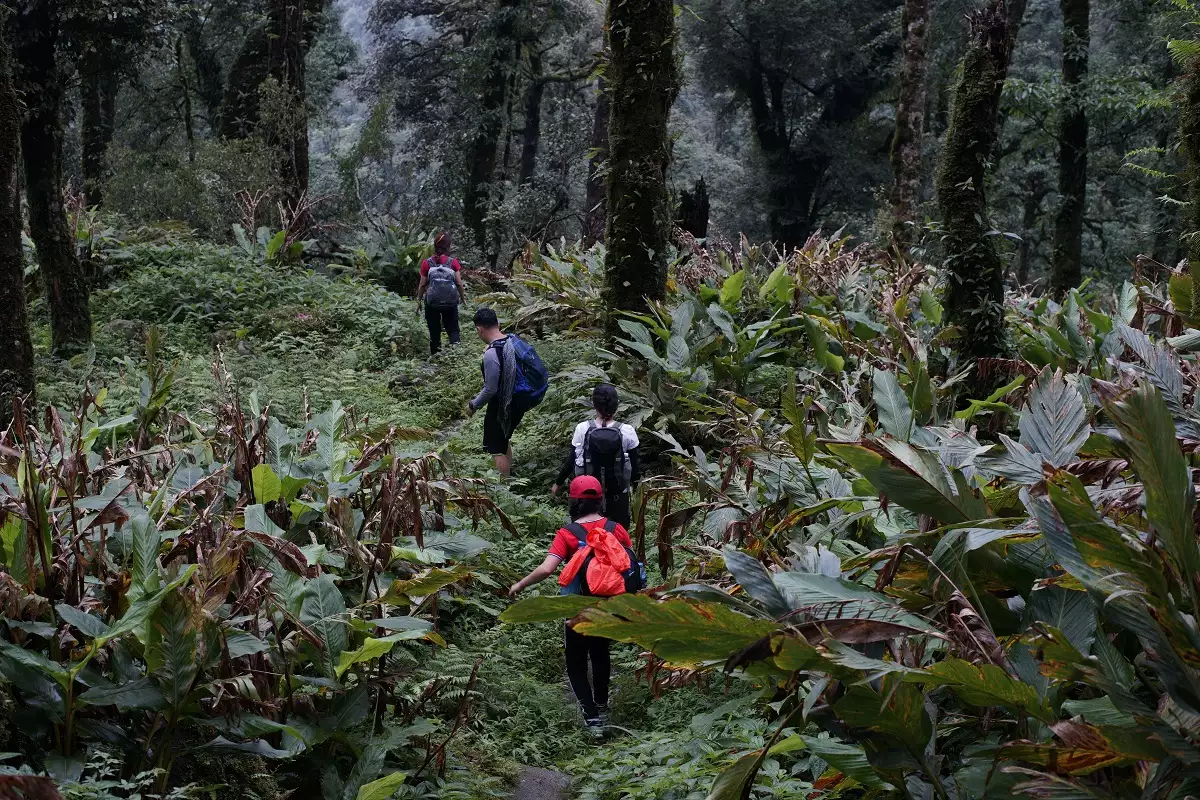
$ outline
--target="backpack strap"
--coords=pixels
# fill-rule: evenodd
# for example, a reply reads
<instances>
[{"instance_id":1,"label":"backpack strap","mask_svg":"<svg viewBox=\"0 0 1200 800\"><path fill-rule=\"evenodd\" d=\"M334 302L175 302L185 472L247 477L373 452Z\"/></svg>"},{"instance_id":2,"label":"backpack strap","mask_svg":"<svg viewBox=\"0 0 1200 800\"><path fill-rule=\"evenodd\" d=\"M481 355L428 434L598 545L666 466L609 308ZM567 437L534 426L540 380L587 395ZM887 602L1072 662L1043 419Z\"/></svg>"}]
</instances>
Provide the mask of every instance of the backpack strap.
<instances>
[{"instance_id":1,"label":"backpack strap","mask_svg":"<svg viewBox=\"0 0 1200 800\"><path fill-rule=\"evenodd\" d=\"M605 531L611 534L614 533L618 524L615 520L607 519L603 527Z\"/></svg>"},{"instance_id":2,"label":"backpack strap","mask_svg":"<svg viewBox=\"0 0 1200 800\"><path fill-rule=\"evenodd\" d=\"M580 548L587 547L587 531L581 524L574 522L570 522L563 526L563 529L575 535L579 542Z\"/></svg>"}]
</instances>

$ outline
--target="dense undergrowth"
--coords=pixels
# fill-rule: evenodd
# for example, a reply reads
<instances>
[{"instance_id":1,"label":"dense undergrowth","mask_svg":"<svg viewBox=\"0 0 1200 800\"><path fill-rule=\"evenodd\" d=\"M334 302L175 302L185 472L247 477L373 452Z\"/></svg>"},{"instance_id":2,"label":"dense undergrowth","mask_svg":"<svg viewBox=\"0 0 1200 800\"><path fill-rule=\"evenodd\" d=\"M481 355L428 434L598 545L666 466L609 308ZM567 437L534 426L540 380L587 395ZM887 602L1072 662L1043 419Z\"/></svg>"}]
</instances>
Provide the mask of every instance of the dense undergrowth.
<instances>
[{"instance_id":1,"label":"dense undergrowth","mask_svg":"<svg viewBox=\"0 0 1200 800\"><path fill-rule=\"evenodd\" d=\"M478 448L480 419L464 420L463 405L479 386L478 345L471 341L431 359L413 304L335 265L310 269L166 232L104 243L105 288L95 296L96 348L67 363L43 357L39 400L0 441L2 602L0 746L12 771L52 775L71 797L129 797L140 791L194 797L505 798L522 763L567 770L580 798L905 797L1185 797L1193 793L1200 700L1192 460L1199 435L1192 351L1200 347L1188 277L1126 285L1110 295L1073 291L1061 305L1039 297L1009 297L1011 359L958 364L933 270L820 237L786 260L760 248L678 253L668 303L619 321L624 336L610 346L602 340L601 250L529 252L510 281L486 298L532 339L556 375L554 392L518 432L516 481L501 486ZM545 492L593 382L617 382L654 474L637 496L633 537L655 570L652 594L606 601L556 597L552 586L509 610L503 589L539 561L564 512ZM606 741L585 738L562 675L561 620L573 617L579 629L619 640L617 694Z\"/></svg>"}]
</instances>

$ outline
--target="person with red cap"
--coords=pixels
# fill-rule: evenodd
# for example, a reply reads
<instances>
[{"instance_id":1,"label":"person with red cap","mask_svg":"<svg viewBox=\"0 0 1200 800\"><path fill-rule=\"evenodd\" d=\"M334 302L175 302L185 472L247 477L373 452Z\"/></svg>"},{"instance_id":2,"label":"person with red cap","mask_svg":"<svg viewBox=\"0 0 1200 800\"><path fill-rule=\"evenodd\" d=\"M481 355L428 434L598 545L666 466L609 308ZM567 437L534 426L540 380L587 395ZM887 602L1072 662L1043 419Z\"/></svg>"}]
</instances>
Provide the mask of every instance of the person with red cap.
<instances>
[{"instance_id":1,"label":"person with red cap","mask_svg":"<svg viewBox=\"0 0 1200 800\"><path fill-rule=\"evenodd\" d=\"M609 533L624 547L632 548L631 536L623 526L609 521L603 516L605 496L601 482L594 476L585 475L574 478L569 487L569 511L573 525L559 529L544 561L526 576L511 586L509 596L514 598L523 590L552 576L561 564L570 561L575 554L594 534ZM607 713L611 665L609 640L580 634L568 625L564 629L564 647L567 673L574 693L579 702L588 728L598 730L604 725L600 715ZM562 593L573 593L571 586L564 586ZM589 682L589 661L592 676ZM581 541L580 529L584 535Z\"/></svg>"},{"instance_id":2,"label":"person with red cap","mask_svg":"<svg viewBox=\"0 0 1200 800\"><path fill-rule=\"evenodd\" d=\"M417 293L419 315L420 305L424 301L425 316L429 332L431 354L437 354L441 345L441 333L444 326L450 344L456 344L460 342L459 306L466 304L466 293L462 282L460 261L450 256L451 244L450 235L442 231L434 239L434 255L422 262L420 269L420 277Z\"/></svg>"}]
</instances>

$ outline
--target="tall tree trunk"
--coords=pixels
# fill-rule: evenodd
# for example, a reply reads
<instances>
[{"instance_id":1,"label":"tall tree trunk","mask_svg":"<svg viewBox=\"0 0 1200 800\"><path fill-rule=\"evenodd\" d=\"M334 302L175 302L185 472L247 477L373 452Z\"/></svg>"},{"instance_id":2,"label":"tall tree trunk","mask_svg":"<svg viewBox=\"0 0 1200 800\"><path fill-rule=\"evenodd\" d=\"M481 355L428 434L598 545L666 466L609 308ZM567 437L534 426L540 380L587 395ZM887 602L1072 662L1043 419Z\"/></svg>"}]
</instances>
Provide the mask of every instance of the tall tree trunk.
<instances>
[{"instance_id":1,"label":"tall tree trunk","mask_svg":"<svg viewBox=\"0 0 1200 800\"><path fill-rule=\"evenodd\" d=\"M222 139L245 139L257 131L260 115L260 89L263 82L268 76L268 64L271 35L269 24L259 24L249 31L230 69L217 116L218 133ZM200 68L204 61L197 61L198 74L202 76L206 73ZM211 98L206 94L206 102L211 102ZM206 80L212 82L211 73Z\"/></svg>"},{"instance_id":2,"label":"tall tree trunk","mask_svg":"<svg viewBox=\"0 0 1200 800\"><path fill-rule=\"evenodd\" d=\"M678 217L676 221L679 228L688 233L697 239L706 239L708 235L710 205L706 182L701 176L690 191L685 189L681 191Z\"/></svg>"},{"instance_id":3,"label":"tall tree trunk","mask_svg":"<svg viewBox=\"0 0 1200 800\"><path fill-rule=\"evenodd\" d=\"M913 237L910 223L914 222L921 183L922 137L926 103L926 43L930 0L905 0L902 18L902 65L900 79L900 93L896 115L896 124L891 153L893 180L891 196L893 239L897 244L911 242Z\"/></svg>"},{"instance_id":4,"label":"tall tree trunk","mask_svg":"<svg viewBox=\"0 0 1200 800\"><path fill-rule=\"evenodd\" d=\"M282 94L283 106L286 110L282 119L275 120L267 141L280 150L280 166L279 171L283 201L293 221L291 227L297 231L308 231L314 224L304 205L309 186L309 144L305 65L305 26L306 0L271 0L269 11L268 75L274 79Z\"/></svg>"},{"instance_id":5,"label":"tall tree trunk","mask_svg":"<svg viewBox=\"0 0 1200 800\"><path fill-rule=\"evenodd\" d=\"M998 107L1025 1L994 0L969 18L969 40L957 82L946 140L935 182L938 201L943 220L948 286L946 308L948 322L961 330L958 345L961 354L969 359L996 356L1004 352L1003 265L988 234L985 192L986 171L998 134Z\"/></svg>"},{"instance_id":6,"label":"tall tree trunk","mask_svg":"<svg viewBox=\"0 0 1200 800\"><path fill-rule=\"evenodd\" d=\"M195 118L192 101L192 91L189 81L185 53L184 37L180 35L176 37L175 44L176 69L182 101L181 113L185 131L189 162L194 162L196 157L195 130Z\"/></svg>"},{"instance_id":7,"label":"tall tree trunk","mask_svg":"<svg viewBox=\"0 0 1200 800\"><path fill-rule=\"evenodd\" d=\"M225 87L223 80L221 64L214 49L210 46L202 24L198 21L189 19L182 28L188 55L195 73L195 90L203 105L205 117L210 129L215 132L219 130Z\"/></svg>"},{"instance_id":8,"label":"tall tree trunk","mask_svg":"<svg viewBox=\"0 0 1200 800\"><path fill-rule=\"evenodd\" d=\"M21 135L31 234L36 247L50 312L52 346L55 353L67 355L85 349L91 338L91 319L88 304L88 285L76 253L63 198L63 130L61 116L64 80L57 67L56 54L59 36L58 0L26 0L19 4L14 19L14 59L18 90L22 93L26 106Z\"/></svg>"},{"instance_id":9,"label":"tall tree trunk","mask_svg":"<svg viewBox=\"0 0 1200 800\"><path fill-rule=\"evenodd\" d=\"M6 428L12 416L14 399L33 395L36 385L33 355L25 293L21 238L22 221L19 177L21 110L11 76L11 58L6 34L0 30L0 309L4 309L0 316L0 429Z\"/></svg>"},{"instance_id":10,"label":"tall tree trunk","mask_svg":"<svg viewBox=\"0 0 1200 800\"><path fill-rule=\"evenodd\" d=\"M610 100L604 78L598 79L586 194L583 237L586 244L590 245L603 240L606 226L606 183L603 172L609 155L609 145Z\"/></svg>"},{"instance_id":11,"label":"tall tree trunk","mask_svg":"<svg viewBox=\"0 0 1200 800\"><path fill-rule=\"evenodd\" d=\"M485 78L476 128L469 147L467 183L464 194L464 222L471 232L476 247L483 253L490 266L494 269L499 253L488 233L487 219L492 199L492 183L495 176L500 140L504 130L506 105L508 100L509 77L513 64L515 30L517 21L518 0L499 0L491 57L488 59L489 71Z\"/></svg>"},{"instance_id":12,"label":"tall tree trunk","mask_svg":"<svg viewBox=\"0 0 1200 800\"><path fill-rule=\"evenodd\" d=\"M1046 194L1046 189L1034 186L1028 186L1024 192L1021 237L1021 241L1018 250L1015 267L1015 279L1018 286L1028 285L1030 268L1033 256L1033 236L1041 204Z\"/></svg>"},{"instance_id":13,"label":"tall tree trunk","mask_svg":"<svg viewBox=\"0 0 1200 800\"><path fill-rule=\"evenodd\" d=\"M1059 133L1059 182L1060 204L1055 221L1050 283L1053 294L1061 299L1072 288L1079 286L1082 278L1082 237L1087 185L1088 125L1086 113L1086 82L1088 67L1090 38L1089 25L1089 0L1060 0L1063 19L1062 54L1062 75L1065 92L1065 101L1061 113Z\"/></svg>"},{"instance_id":14,"label":"tall tree trunk","mask_svg":"<svg viewBox=\"0 0 1200 800\"><path fill-rule=\"evenodd\" d=\"M524 124L518 183L523 185L531 181L535 172L541 131L541 107L547 83L543 78L542 60L540 56L534 54L530 59L531 82L526 92L524 108Z\"/></svg>"},{"instance_id":15,"label":"tall tree trunk","mask_svg":"<svg viewBox=\"0 0 1200 800\"><path fill-rule=\"evenodd\" d=\"M611 84L610 150L607 201L606 269L609 292L610 328L616 330L616 310L646 310L648 299L660 300L666 295L666 253L672 216L666 175L670 160L669 115L679 84L674 48L676 35L673 0L609 0L607 25L610 54L607 76Z\"/></svg>"},{"instance_id":16,"label":"tall tree trunk","mask_svg":"<svg viewBox=\"0 0 1200 800\"><path fill-rule=\"evenodd\" d=\"M1192 308L1185 311L1194 316L1200 313L1200 56L1191 60L1183 79L1185 95L1181 111L1180 134L1180 148L1186 160L1187 203L1184 207L1181 229L1181 240L1186 250L1188 270L1193 282Z\"/></svg>"},{"instance_id":17,"label":"tall tree trunk","mask_svg":"<svg viewBox=\"0 0 1200 800\"><path fill-rule=\"evenodd\" d=\"M101 39L86 43L79 65L81 88L81 126L82 164L85 200L90 207L103 205L103 188L106 177L108 150L114 137L116 98L120 85L116 62L111 52L112 42Z\"/></svg>"}]
</instances>

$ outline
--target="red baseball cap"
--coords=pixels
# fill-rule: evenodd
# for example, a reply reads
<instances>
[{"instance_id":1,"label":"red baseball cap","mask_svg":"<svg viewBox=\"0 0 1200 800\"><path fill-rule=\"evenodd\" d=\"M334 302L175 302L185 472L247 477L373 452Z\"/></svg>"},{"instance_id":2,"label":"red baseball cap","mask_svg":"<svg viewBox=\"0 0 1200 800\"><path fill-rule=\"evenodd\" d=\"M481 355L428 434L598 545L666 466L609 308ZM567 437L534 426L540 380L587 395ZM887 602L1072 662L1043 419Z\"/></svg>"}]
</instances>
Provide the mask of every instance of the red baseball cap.
<instances>
[{"instance_id":1,"label":"red baseball cap","mask_svg":"<svg viewBox=\"0 0 1200 800\"><path fill-rule=\"evenodd\" d=\"M603 489L598 479L593 476L584 475L574 478L570 485L569 496L573 499L598 499L603 497Z\"/></svg>"}]
</instances>

